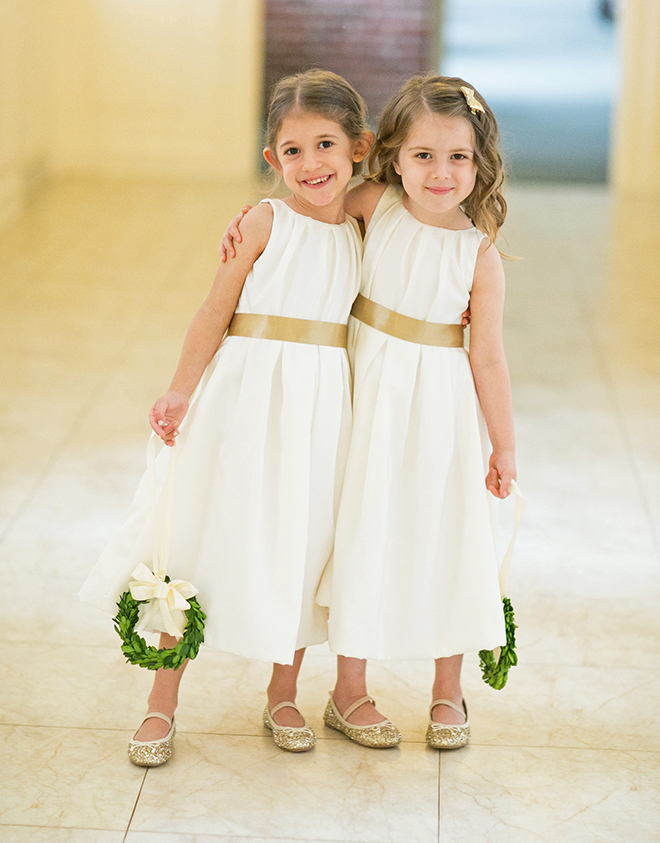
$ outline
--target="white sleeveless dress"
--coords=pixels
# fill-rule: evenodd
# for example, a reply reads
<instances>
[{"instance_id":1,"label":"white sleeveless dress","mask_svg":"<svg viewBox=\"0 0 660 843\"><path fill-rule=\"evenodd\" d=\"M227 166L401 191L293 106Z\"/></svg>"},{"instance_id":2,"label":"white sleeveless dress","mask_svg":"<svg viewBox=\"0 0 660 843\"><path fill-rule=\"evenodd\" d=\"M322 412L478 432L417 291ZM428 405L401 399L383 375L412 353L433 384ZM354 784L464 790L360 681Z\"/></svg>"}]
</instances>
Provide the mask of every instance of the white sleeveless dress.
<instances>
[{"instance_id":1,"label":"white sleeveless dress","mask_svg":"<svg viewBox=\"0 0 660 843\"><path fill-rule=\"evenodd\" d=\"M485 475L490 448L486 428L477 397L467 352L461 348L431 347L394 338L351 319L349 349L354 366L354 425L337 527L330 604L330 647L334 652L350 657L385 659L436 658L502 645L505 638L495 545ZM415 319L458 325L468 304L478 249L483 236L477 229L454 231L420 223L403 207L401 190L388 186L366 231L361 294L386 307Z\"/></svg>"},{"instance_id":2,"label":"white sleeveless dress","mask_svg":"<svg viewBox=\"0 0 660 843\"><path fill-rule=\"evenodd\" d=\"M346 351L341 348L227 335L203 376L179 435L168 575L192 582L199 590L198 599L207 616L204 642L214 649L290 665L296 649L327 640L327 609L315 604L316 589L332 551L335 525L351 430L350 368ZM266 200L273 206L274 218L269 242L247 277L236 312L264 314L346 324L359 284L361 241L354 219L333 226L296 213L281 200ZM104 552L80 592L82 599L112 613L138 562L151 566L153 519L150 486L145 473L123 527ZM156 460L158 489L163 488L171 452L163 446Z\"/></svg>"}]
</instances>

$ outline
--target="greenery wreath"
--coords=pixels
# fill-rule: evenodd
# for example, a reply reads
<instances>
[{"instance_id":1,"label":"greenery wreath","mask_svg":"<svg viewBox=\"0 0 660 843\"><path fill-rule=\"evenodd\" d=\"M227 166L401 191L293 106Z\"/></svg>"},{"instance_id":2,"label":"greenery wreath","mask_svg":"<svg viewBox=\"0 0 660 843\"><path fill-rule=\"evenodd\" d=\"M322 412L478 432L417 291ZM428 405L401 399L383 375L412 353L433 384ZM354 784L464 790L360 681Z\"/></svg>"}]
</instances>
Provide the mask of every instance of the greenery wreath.
<instances>
[{"instance_id":1,"label":"greenery wreath","mask_svg":"<svg viewBox=\"0 0 660 843\"><path fill-rule=\"evenodd\" d=\"M480 661L483 679L488 685L497 690L504 688L507 682L509 669L518 663L517 655L515 651L515 630L517 626L515 622L513 608L509 598L503 597L503 604L505 621L506 644L501 647L499 657L496 662L494 651L484 650L479 651Z\"/></svg>"},{"instance_id":2,"label":"greenery wreath","mask_svg":"<svg viewBox=\"0 0 660 843\"><path fill-rule=\"evenodd\" d=\"M163 668L175 670L182 666L186 659L193 659L197 656L201 644L204 640L204 622L206 617L195 597L187 597L190 608L185 611L187 622L182 639L172 649L160 649L147 643L135 630L139 614L139 606L150 601L139 601L132 597L130 591L125 591L117 602L118 612L113 620L115 629L122 641L121 649L129 663L151 670ZM165 581L169 583L169 577L165 577Z\"/></svg>"}]
</instances>

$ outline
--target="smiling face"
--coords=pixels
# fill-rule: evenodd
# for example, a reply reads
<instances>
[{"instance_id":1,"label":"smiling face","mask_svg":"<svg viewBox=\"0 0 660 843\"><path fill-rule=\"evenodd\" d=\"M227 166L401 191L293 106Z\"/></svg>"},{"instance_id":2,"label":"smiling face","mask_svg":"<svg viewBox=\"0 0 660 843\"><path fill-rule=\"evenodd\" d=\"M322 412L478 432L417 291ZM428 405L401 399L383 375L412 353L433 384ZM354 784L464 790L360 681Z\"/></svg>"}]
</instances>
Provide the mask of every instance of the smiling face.
<instances>
[{"instance_id":1,"label":"smiling face","mask_svg":"<svg viewBox=\"0 0 660 843\"><path fill-rule=\"evenodd\" d=\"M294 111L285 118L278 133L275 147L264 149L264 157L282 176L287 186L292 192L292 203L304 213L319 218L332 217L337 210L343 217L343 202L348 184L353 174L353 162L362 160L368 151L369 143L362 138L354 141L347 136L338 123L322 116L308 112Z\"/></svg>"},{"instance_id":2,"label":"smiling face","mask_svg":"<svg viewBox=\"0 0 660 843\"><path fill-rule=\"evenodd\" d=\"M422 222L448 227L460 224L464 217L459 206L474 190L477 168L474 159L474 142L472 126L464 117L454 117L428 112L414 122L394 164L396 172L400 175L407 198L406 207Z\"/></svg>"}]
</instances>

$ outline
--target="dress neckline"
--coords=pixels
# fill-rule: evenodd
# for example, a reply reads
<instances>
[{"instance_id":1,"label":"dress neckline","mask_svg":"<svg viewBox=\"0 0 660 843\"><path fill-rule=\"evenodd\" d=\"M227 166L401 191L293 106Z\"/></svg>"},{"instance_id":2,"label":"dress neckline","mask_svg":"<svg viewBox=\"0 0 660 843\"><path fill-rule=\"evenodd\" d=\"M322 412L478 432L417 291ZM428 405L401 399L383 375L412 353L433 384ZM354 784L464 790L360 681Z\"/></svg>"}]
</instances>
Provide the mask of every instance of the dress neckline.
<instances>
[{"instance_id":1,"label":"dress neckline","mask_svg":"<svg viewBox=\"0 0 660 843\"><path fill-rule=\"evenodd\" d=\"M345 213L345 220L340 223L330 223L319 220L311 216L304 214L298 212L292 208L282 199L272 200L267 199L261 201L277 201L289 211L299 217L310 220L325 226L340 227L349 223L349 215Z\"/></svg>"},{"instance_id":2,"label":"dress neckline","mask_svg":"<svg viewBox=\"0 0 660 843\"><path fill-rule=\"evenodd\" d=\"M460 233L478 230L474 225L464 229L454 229L425 223L417 219L405 205L403 201L403 191L394 185L392 185L397 195L397 200L404 212L412 218L419 225L428 228L445 232Z\"/></svg>"}]
</instances>

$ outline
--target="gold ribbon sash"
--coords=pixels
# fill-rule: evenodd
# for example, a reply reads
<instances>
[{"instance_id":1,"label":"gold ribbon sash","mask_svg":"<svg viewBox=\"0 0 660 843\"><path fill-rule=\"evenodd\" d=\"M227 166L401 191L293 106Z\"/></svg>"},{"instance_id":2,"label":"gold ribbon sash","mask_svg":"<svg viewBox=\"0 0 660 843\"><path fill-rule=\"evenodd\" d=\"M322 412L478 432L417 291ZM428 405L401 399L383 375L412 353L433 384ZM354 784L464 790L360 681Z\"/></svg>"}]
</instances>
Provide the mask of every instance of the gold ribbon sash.
<instances>
[{"instance_id":1,"label":"gold ribbon sash","mask_svg":"<svg viewBox=\"0 0 660 843\"><path fill-rule=\"evenodd\" d=\"M239 336L344 348L347 348L347 328L345 324L250 313L235 313L229 325L228 334L232 336Z\"/></svg>"},{"instance_id":2,"label":"gold ribbon sash","mask_svg":"<svg viewBox=\"0 0 660 843\"><path fill-rule=\"evenodd\" d=\"M464 330L461 325L434 323L416 319L393 311L359 294L353 305L351 313L353 317L367 325L396 338L420 344L443 347L463 347Z\"/></svg>"}]
</instances>

